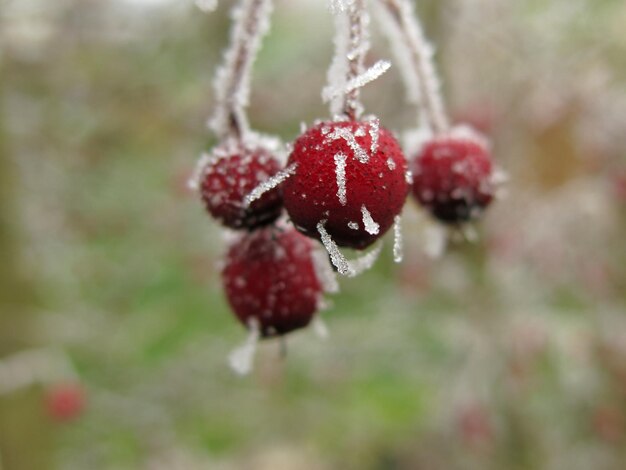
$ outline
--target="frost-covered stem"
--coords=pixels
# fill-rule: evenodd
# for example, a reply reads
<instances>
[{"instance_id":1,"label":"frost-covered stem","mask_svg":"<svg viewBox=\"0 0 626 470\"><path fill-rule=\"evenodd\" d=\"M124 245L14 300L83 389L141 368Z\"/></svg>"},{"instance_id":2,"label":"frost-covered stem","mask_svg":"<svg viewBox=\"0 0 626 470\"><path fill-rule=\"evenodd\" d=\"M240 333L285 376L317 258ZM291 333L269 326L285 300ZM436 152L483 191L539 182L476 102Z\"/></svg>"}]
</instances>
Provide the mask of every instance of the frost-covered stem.
<instances>
[{"instance_id":1,"label":"frost-covered stem","mask_svg":"<svg viewBox=\"0 0 626 470\"><path fill-rule=\"evenodd\" d=\"M364 68L365 58L369 48L368 27L369 20L365 4L365 0L355 0L348 6L349 31L348 70L346 81L348 83L357 77L362 73ZM356 120L362 111L362 108L359 102L360 92L360 88L356 87L346 92L344 103L344 114L351 120Z\"/></svg>"},{"instance_id":2,"label":"frost-covered stem","mask_svg":"<svg viewBox=\"0 0 626 470\"><path fill-rule=\"evenodd\" d=\"M224 62L217 73L214 85L215 89L216 103L214 114L208 125L221 140L231 137L241 141L248 131L249 127L246 111L249 102L250 82L251 69L261 44L261 39L267 32L269 28L269 17L272 7L272 0L241 0L233 13L233 26L231 32L231 44L224 57Z\"/></svg>"},{"instance_id":3,"label":"frost-covered stem","mask_svg":"<svg viewBox=\"0 0 626 470\"><path fill-rule=\"evenodd\" d=\"M329 89L331 95L336 94L331 101L331 113L335 115L342 115L351 120L359 119L363 108L359 100L360 96L360 86L356 82L364 72L364 65L366 56L369 49L369 17L366 6L365 0L331 0L331 6L337 16L335 38L335 58L329 72Z\"/></svg>"},{"instance_id":4,"label":"frost-covered stem","mask_svg":"<svg viewBox=\"0 0 626 470\"><path fill-rule=\"evenodd\" d=\"M396 31L400 34L403 43L409 51L411 61L418 83L421 105L424 109L424 113L432 132L439 135L449 130L449 123L446 114L440 88L440 84L433 60L433 49L426 39L417 15L413 8L412 3L408 0L379 0L388 13L396 27Z\"/></svg>"}]
</instances>

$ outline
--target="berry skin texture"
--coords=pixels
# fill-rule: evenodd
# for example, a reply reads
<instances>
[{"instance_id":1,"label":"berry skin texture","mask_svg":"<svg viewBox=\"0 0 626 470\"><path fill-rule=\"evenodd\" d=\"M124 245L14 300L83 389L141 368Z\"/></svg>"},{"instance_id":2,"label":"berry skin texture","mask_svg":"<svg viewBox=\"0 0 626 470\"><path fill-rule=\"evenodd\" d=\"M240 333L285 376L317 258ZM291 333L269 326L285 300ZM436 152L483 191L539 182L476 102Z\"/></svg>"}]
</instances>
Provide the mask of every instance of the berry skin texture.
<instances>
[{"instance_id":1,"label":"berry skin texture","mask_svg":"<svg viewBox=\"0 0 626 470\"><path fill-rule=\"evenodd\" d=\"M81 385L74 383L55 384L46 391L45 398L45 407L48 414L55 422L67 422L78 418L83 412L85 405L85 391Z\"/></svg>"},{"instance_id":2,"label":"berry skin texture","mask_svg":"<svg viewBox=\"0 0 626 470\"><path fill-rule=\"evenodd\" d=\"M293 229L271 226L241 236L230 248L227 254L225 266L222 271L222 279L226 295L230 305L238 319L249 328L251 320L257 321L262 338L285 334L308 325L317 310L318 302L322 295L322 287L316 275L312 257L313 242Z\"/></svg>"},{"instance_id":3,"label":"berry skin texture","mask_svg":"<svg viewBox=\"0 0 626 470\"><path fill-rule=\"evenodd\" d=\"M280 188L275 188L267 192L247 207L244 202L245 198L252 190L278 172L281 168L280 162L267 151L263 149L250 150L242 149L232 152L221 152L218 148L213 159L204 169L201 184L201 196L207 210L212 216L224 226L234 229L246 229L251 230L271 223L279 217L283 208Z\"/></svg>"},{"instance_id":4,"label":"berry skin texture","mask_svg":"<svg viewBox=\"0 0 626 470\"><path fill-rule=\"evenodd\" d=\"M295 140L287 165L297 164L294 175L283 183L283 195L286 210L297 229L308 236L320 239L317 226L320 221L324 221L324 227L337 245L357 249L364 249L384 235L394 222L394 217L400 213L405 202L409 189L407 181L407 163L401 148L391 132L369 121L320 122Z\"/></svg>"},{"instance_id":5,"label":"berry skin texture","mask_svg":"<svg viewBox=\"0 0 626 470\"><path fill-rule=\"evenodd\" d=\"M490 153L484 145L468 138L444 137L434 139L425 144L417 158L412 163L413 181L412 192L417 201L441 222L452 224L466 222L479 216L493 199L494 187L492 180L492 163Z\"/></svg>"}]
</instances>

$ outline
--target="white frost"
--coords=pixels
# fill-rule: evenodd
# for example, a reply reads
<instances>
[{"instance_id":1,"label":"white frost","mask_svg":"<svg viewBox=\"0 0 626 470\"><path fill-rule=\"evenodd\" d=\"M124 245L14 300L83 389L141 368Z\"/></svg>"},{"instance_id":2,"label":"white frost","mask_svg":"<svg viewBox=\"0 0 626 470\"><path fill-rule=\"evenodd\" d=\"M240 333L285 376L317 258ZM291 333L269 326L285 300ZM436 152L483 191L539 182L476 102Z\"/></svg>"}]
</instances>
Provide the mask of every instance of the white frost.
<instances>
[{"instance_id":1,"label":"white frost","mask_svg":"<svg viewBox=\"0 0 626 470\"><path fill-rule=\"evenodd\" d=\"M320 339L325 340L329 337L329 331L327 326L323 319L317 314L312 321L312 326L314 331Z\"/></svg>"},{"instance_id":2,"label":"white frost","mask_svg":"<svg viewBox=\"0 0 626 470\"><path fill-rule=\"evenodd\" d=\"M202 153L197 162L191 175L187 181L188 188L194 191L198 190L201 184L201 180L204 172L205 167L208 165L212 158L210 154L206 153Z\"/></svg>"},{"instance_id":3,"label":"white frost","mask_svg":"<svg viewBox=\"0 0 626 470\"><path fill-rule=\"evenodd\" d=\"M241 132L245 134L248 130L248 124L245 110L249 103L251 68L260 48L262 37L268 32L270 25L269 18L273 7L272 0L243 0L239 6L232 11L233 24L230 39L230 46L225 53L222 66L217 71L214 82L216 104L214 112L208 124L218 137L223 138L231 133L232 119L236 120Z\"/></svg>"},{"instance_id":4,"label":"white frost","mask_svg":"<svg viewBox=\"0 0 626 470\"><path fill-rule=\"evenodd\" d=\"M337 127L332 133L328 133L325 143L329 143L333 141L338 139L343 138L353 152L354 153L354 157L362 163L367 163L369 160L369 155L359 144L356 140L356 138L349 128Z\"/></svg>"},{"instance_id":5,"label":"white frost","mask_svg":"<svg viewBox=\"0 0 626 470\"><path fill-rule=\"evenodd\" d=\"M295 163L280 171L266 181L264 181L252 190L244 199L244 204L248 206L267 192L275 188L294 174L297 168L297 163Z\"/></svg>"},{"instance_id":6,"label":"white frost","mask_svg":"<svg viewBox=\"0 0 626 470\"><path fill-rule=\"evenodd\" d=\"M374 248L374 249L360 257L349 261L349 263L355 276L360 274L370 269L374 264L378 258L381 252L383 244L380 244Z\"/></svg>"},{"instance_id":7,"label":"white frost","mask_svg":"<svg viewBox=\"0 0 626 470\"><path fill-rule=\"evenodd\" d=\"M374 249L360 257L352 260L348 260L339 249L337 245L325 229L326 220L323 220L318 223L317 228L324 246L330 257L333 264L337 269L339 273L348 277L354 277L371 268L377 259L382 249L382 245L378 246Z\"/></svg>"},{"instance_id":8,"label":"white frost","mask_svg":"<svg viewBox=\"0 0 626 470\"><path fill-rule=\"evenodd\" d=\"M401 215L396 215L394 219L394 233L393 252L394 262L398 263L402 262L403 258L403 243L401 227Z\"/></svg>"},{"instance_id":9,"label":"white frost","mask_svg":"<svg viewBox=\"0 0 626 470\"><path fill-rule=\"evenodd\" d=\"M362 214L362 218L365 230L371 235L376 235L379 233L380 225L374 221L370 213L364 205L362 205L361 210Z\"/></svg>"},{"instance_id":10,"label":"white frost","mask_svg":"<svg viewBox=\"0 0 626 470\"><path fill-rule=\"evenodd\" d=\"M378 145L380 132L380 122L378 118L374 116L370 118L369 122L370 126L369 128L369 132L371 139L370 154L374 155L378 149Z\"/></svg>"},{"instance_id":11,"label":"white frost","mask_svg":"<svg viewBox=\"0 0 626 470\"><path fill-rule=\"evenodd\" d=\"M228 359L229 364L233 371L239 375L246 375L251 372L253 364L253 360L260 337L260 327L257 319L251 318L249 321L249 333L245 343L231 352Z\"/></svg>"},{"instance_id":12,"label":"white frost","mask_svg":"<svg viewBox=\"0 0 626 470\"><path fill-rule=\"evenodd\" d=\"M341 152L334 155L335 169L336 178L337 186L337 195L339 200L341 204L345 206L347 204L346 183L346 164L347 156Z\"/></svg>"},{"instance_id":13,"label":"white frost","mask_svg":"<svg viewBox=\"0 0 626 470\"><path fill-rule=\"evenodd\" d=\"M317 229L320 235L322 243L330 256L332 264L337 268L339 273L346 276L353 277L355 274L348 261L340 251L338 247L326 230L325 227L326 220L322 220L317 225Z\"/></svg>"},{"instance_id":14,"label":"white frost","mask_svg":"<svg viewBox=\"0 0 626 470\"><path fill-rule=\"evenodd\" d=\"M344 85L343 89L330 85L324 88L322 92L322 97L324 102L329 102L339 96L343 96L353 91L361 88L383 75L391 66L390 62L381 59L372 66L362 73L351 79ZM350 59L360 53L360 49L348 54L348 58Z\"/></svg>"},{"instance_id":15,"label":"white frost","mask_svg":"<svg viewBox=\"0 0 626 470\"><path fill-rule=\"evenodd\" d=\"M336 275L331 266L328 260L327 251L320 249L313 250L312 255L312 260L316 276L324 292L329 293L339 293L339 286Z\"/></svg>"}]
</instances>

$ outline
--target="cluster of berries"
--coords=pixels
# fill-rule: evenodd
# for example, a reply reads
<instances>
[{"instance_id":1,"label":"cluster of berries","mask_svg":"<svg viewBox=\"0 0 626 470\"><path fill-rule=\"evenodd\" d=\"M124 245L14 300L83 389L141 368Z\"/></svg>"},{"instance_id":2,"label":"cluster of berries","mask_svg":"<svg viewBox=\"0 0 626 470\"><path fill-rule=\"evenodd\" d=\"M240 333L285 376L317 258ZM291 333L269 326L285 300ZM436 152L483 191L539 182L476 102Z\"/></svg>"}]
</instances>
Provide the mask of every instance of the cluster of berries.
<instances>
[{"instance_id":1,"label":"cluster of berries","mask_svg":"<svg viewBox=\"0 0 626 470\"><path fill-rule=\"evenodd\" d=\"M290 145L287 161L276 150L248 129L244 111L248 91L242 89L240 74L249 69L261 35L267 28L264 15L269 15L269 0L243 0L236 14L232 48L226 56L226 65L219 71L217 85L218 111L212 125L221 142L202 163L195 181L208 212L222 225L239 233L228 249L222 273L222 279L227 298L238 319L259 338L282 335L309 324L319 307L328 283L314 255L317 240L322 242L336 270L345 275L354 275L371 265L376 250L356 260L348 261L338 248L362 250L371 246L395 225L398 239L400 214L409 193L440 222L457 225L475 219L492 200L494 191L492 162L487 144L481 138L449 128L437 102L437 87L429 67L431 58L420 41L421 31L408 2L401 0L379 0L397 29L406 34L406 47L414 56L415 80L420 82L425 112L431 116L430 137L408 161L397 139L372 116L362 117L362 107L358 100L360 88L383 73L390 65L382 61L366 70L364 64L369 42L367 27L369 20L364 0L332 2L339 19L336 56L329 76L331 84L324 94L331 103L332 119L317 122Z\"/></svg>"},{"instance_id":2,"label":"cluster of berries","mask_svg":"<svg viewBox=\"0 0 626 470\"><path fill-rule=\"evenodd\" d=\"M200 192L207 210L214 218L226 227L240 232L229 247L222 273L224 288L230 304L240 321L250 328L257 326L262 337L284 334L297 328L306 326L312 318L320 301L321 285L316 274L312 256L313 242L290 226L278 220L284 208L284 197L280 185L266 191L256 200L248 202L253 190L281 172L280 160L266 148L248 148L244 145L231 142L229 149L217 149L213 151L213 157L204 168L201 180Z\"/></svg>"}]
</instances>

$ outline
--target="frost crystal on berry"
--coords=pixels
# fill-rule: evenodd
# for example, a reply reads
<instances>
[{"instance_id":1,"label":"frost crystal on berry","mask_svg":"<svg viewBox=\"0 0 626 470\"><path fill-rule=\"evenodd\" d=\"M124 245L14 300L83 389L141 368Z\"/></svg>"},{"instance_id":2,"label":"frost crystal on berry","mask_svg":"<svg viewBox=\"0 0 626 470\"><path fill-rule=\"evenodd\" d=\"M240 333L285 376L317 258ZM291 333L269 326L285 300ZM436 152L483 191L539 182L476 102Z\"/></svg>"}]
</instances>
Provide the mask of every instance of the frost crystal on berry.
<instances>
[{"instance_id":1,"label":"frost crystal on berry","mask_svg":"<svg viewBox=\"0 0 626 470\"><path fill-rule=\"evenodd\" d=\"M268 192L279 186L282 183L288 178L295 173L296 166L298 165L294 164L278 172L273 176L263 181L248 194L244 198L245 205L248 206Z\"/></svg>"},{"instance_id":2,"label":"frost crystal on berry","mask_svg":"<svg viewBox=\"0 0 626 470\"><path fill-rule=\"evenodd\" d=\"M340 152L334 156L335 166L336 179L337 183L337 195L341 204L345 206L347 204L346 193L346 176L345 172L347 156Z\"/></svg>"},{"instance_id":3,"label":"frost crystal on berry","mask_svg":"<svg viewBox=\"0 0 626 470\"><path fill-rule=\"evenodd\" d=\"M371 235L375 235L379 233L380 225L373 220L371 214L367 209L364 204L361 208L363 224L366 231Z\"/></svg>"},{"instance_id":4,"label":"frost crystal on berry","mask_svg":"<svg viewBox=\"0 0 626 470\"><path fill-rule=\"evenodd\" d=\"M394 227L393 225L394 233L393 252L394 260L397 264L403 261L403 244L401 224L401 216L397 215L394 220Z\"/></svg>"}]
</instances>

